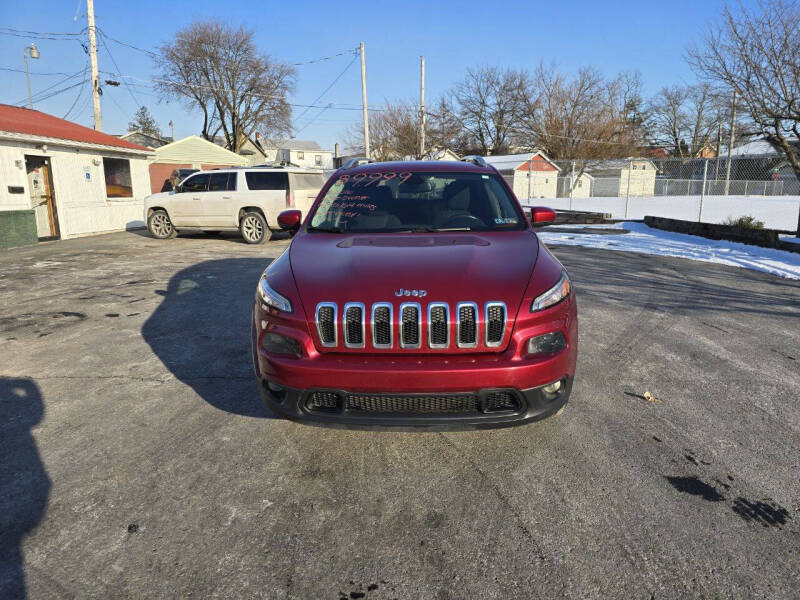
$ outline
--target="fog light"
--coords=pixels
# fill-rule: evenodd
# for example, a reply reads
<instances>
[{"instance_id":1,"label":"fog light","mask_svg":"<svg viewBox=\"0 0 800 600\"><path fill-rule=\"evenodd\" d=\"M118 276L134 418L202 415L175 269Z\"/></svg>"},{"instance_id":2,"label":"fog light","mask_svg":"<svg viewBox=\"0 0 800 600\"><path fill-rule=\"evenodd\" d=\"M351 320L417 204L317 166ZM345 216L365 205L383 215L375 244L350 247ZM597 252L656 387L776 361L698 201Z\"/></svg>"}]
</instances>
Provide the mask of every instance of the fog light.
<instances>
[{"instance_id":1,"label":"fog light","mask_svg":"<svg viewBox=\"0 0 800 600\"><path fill-rule=\"evenodd\" d=\"M545 393L549 394L553 394L559 391L562 387L562 383L559 379L559 381L543 387L542 389Z\"/></svg>"},{"instance_id":2,"label":"fog light","mask_svg":"<svg viewBox=\"0 0 800 600\"><path fill-rule=\"evenodd\" d=\"M283 355L301 356L299 343L295 339L271 332L266 332L263 336L261 345L263 350L269 353Z\"/></svg>"},{"instance_id":3,"label":"fog light","mask_svg":"<svg viewBox=\"0 0 800 600\"><path fill-rule=\"evenodd\" d=\"M566 340L564 336L560 331L557 331L530 338L528 342L527 351L529 355L552 354L566 348Z\"/></svg>"}]
</instances>

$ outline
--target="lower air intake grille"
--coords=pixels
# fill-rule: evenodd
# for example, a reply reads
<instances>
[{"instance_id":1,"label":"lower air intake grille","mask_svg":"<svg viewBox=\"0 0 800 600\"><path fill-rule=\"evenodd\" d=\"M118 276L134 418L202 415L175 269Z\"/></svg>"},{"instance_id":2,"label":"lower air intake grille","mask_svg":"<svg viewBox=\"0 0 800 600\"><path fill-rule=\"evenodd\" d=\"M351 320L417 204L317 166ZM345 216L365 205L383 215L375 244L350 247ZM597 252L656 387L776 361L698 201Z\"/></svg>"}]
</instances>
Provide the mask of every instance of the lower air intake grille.
<instances>
[{"instance_id":1,"label":"lower air intake grille","mask_svg":"<svg viewBox=\"0 0 800 600\"><path fill-rule=\"evenodd\" d=\"M429 315L430 347L446 347L448 344L448 330L447 307L443 305L431 305Z\"/></svg>"},{"instance_id":2,"label":"lower air intake grille","mask_svg":"<svg viewBox=\"0 0 800 600\"><path fill-rule=\"evenodd\" d=\"M487 345L499 345L502 341L505 329L505 306L501 304L489 304L486 310L486 341Z\"/></svg>"},{"instance_id":3,"label":"lower air intake grille","mask_svg":"<svg viewBox=\"0 0 800 600\"><path fill-rule=\"evenodd\" d=\"M484 399L484 411L487 412L509 411L511 410L515 411L519 409L519 404L517 399L512 393L504 391L500 391L496 392L491 392L486 395Z\"/></svg>"},{"instance_id":4,"label":"lower air intake grille","mask_svg":"<svg viewBox=\"0 0 800 600\"><path fill-rule=\"evenodd\" d=\"M420 327L419 308L416 306L405 306L402 308L401 323L401 342L403 347L418 347L420 344Z\"/></svg>"},{"instance_id":5,"label":"lower air intake grille","mask_svg":"<svg viewBox=\"0 0 800 600\"><path fill-rule=\"evenodd\" d=\"M465 393L466 394L406 396L398 395L368 394L349 394L346 398L346 410L355 412L378 413L399 413L410 414L421 413L425 414L438 413L480 413L480 401L477 394Z\"/></svg>"},{"instance_id":6,"label":"lower air intake grille","mask_svg":"<svg viewBox=\"0 0 800 600\"><path fill-rule=\"evenodd\" d=\"M333 392L321 391L310 393L306 401L306 409L313 411L325 411L329 412L338 410L339 406L339 394Z\"/></svg>"},{"instance_id":7,"label":"lower air intake grille","mask_svg":"<svg viewBox=\"0 0 800 600\"><path fill-rule=\"evenodd\" d=\"M335 311L333 307L328 305L318 307L317 320L318 318L318 333L323 344L330 345L334 345L336 341Z\"/></svg>"}]
</instances>

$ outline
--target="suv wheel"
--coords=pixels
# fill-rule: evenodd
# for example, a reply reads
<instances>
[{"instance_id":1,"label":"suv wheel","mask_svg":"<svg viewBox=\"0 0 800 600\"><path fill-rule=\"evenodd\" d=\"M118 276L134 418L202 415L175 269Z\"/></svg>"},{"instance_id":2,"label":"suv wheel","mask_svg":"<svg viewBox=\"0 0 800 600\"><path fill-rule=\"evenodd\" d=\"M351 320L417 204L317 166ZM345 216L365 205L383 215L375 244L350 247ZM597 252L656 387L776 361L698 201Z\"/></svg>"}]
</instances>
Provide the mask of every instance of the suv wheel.
<instances>
[{"instance_id":1,"label":"suv wheel","mask_svg":"<svg viewBox=\"0 0 800 600\"><path fill-rule=\"evenodd\" d=\"M165 210L160 209L152 212L148 219L148 230L155 238L162 239L168 239L173 238L178 234L171 222L170 218Z\"/></svg>"},{"instance_id":2,"label":"suv wheel","mask_svg":"<svg viewBox=\"0 0 800 600\"><path fill-rule=\"evenodd\" d=\"M247 212L242 218L240 222L240 232L245 241L250 244L259 244L264 242L271 237L266 221L260 213L254 212Z\"/></svg>"}]
</instances>

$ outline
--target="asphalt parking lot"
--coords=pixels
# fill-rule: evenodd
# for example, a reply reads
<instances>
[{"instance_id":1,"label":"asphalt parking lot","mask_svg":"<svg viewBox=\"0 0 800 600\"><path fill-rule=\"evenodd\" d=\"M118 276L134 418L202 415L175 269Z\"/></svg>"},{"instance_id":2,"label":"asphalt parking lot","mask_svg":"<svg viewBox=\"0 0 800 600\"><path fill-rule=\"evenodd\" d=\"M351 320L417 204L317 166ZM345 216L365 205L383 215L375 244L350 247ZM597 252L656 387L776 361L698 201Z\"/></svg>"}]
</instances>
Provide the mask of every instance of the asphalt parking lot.
<instances>
[{"instance_id":1,"label":"asphalt parking lot","mask_svg":"<svg viewBox=\"0 0 800 600\"><path fill-rule=\"evenodd\" d=\"M580 355L573 397L563 416L520 427L486 431L396 431L323 428L274 419L261 405L249 362L248 314L257 277L288 241L252 247L230 237L194 236L159 242L138 231L40 245L0 252L0 598L44 598L426 598L449 599L560 597L671 598L688 597L797 598L800 574L800 283L752 271L684 260L571 247L552 248L572 274L580 301Z\"/></svg>"}]
</instances>

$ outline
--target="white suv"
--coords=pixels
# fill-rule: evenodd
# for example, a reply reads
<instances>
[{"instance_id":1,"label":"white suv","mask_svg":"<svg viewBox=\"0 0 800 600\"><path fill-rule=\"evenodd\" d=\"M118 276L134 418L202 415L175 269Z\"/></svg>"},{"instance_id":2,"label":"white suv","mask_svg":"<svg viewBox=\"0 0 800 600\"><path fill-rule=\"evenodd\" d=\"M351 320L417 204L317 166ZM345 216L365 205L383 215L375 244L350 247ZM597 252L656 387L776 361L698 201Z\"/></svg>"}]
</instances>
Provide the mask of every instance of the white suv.
<instances>
[{"instance_id":1,"label":"white suv","mask_svg":"<svg viewBox=\"0 0 800 600\"><path fill-rule=\"evenodd\" d=\"M272 229L278 230L277 215L288 207L300 209L304 216L313 203L325 180L322 171L312 169L251 167L212 170L194 173L181 182L173 191L157 193L145 198L145 220L151 234L158 239L172 238L182 231L239 231L246 242L256 244L270 239Z\"/></svg>"}]
</instances>

